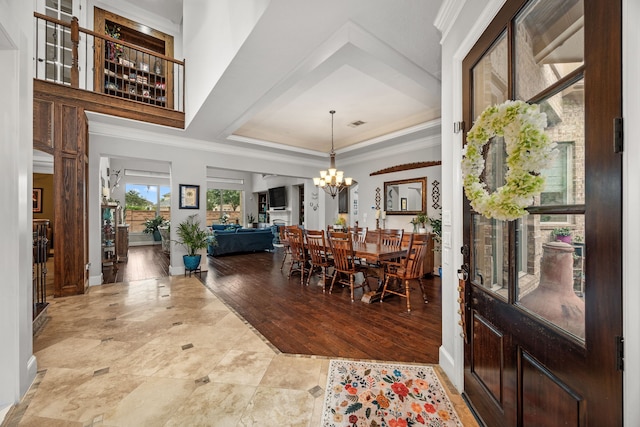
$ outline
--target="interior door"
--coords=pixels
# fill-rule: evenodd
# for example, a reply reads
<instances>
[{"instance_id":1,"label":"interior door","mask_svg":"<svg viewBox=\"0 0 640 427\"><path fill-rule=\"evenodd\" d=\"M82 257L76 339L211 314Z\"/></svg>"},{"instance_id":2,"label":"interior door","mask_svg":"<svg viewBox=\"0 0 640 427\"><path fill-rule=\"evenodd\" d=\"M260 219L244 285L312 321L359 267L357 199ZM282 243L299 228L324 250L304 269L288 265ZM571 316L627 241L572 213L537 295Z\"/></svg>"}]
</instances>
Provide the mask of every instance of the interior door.
<instances>
[{"instance_id":1,"label":"interior door","mask_svg":"<svg viewBox=\"0 0 640 427\"><path fill-rule=\"evenodd\" d=\"M622 367L619 355L622 331L622 217L622 160L614 145L614 119L621 115L621 0L515 0L507 2L463 62L463 103L465 123L470 124L488 106L515 98L538 104L548 119L547 135L557 144L558 155L543 173L547 179L546 188L528 209L529 214L517 221L490 220L472 211L467 202L464 216L465 238L465 263L469 273L465 286L465 395L487 426L622 426ZM487 145L483 180L491 192L503 184L506 167L503 139L495 138ZM555 243L564 234L570 234L571 243Z\"/></svg>"}]
</instances>

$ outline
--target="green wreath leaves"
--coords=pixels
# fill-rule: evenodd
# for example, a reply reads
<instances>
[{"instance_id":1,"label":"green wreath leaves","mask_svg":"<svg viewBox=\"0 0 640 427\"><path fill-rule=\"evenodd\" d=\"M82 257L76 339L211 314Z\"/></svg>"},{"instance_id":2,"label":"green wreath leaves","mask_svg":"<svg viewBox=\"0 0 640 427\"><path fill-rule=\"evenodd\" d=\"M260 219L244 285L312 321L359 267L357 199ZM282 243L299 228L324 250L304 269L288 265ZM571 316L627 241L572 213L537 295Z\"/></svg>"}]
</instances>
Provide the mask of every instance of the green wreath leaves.
<instances>
[{"instance_id":1,"label":"green wreath leaves","mask_svg":"<svg viewBox=\"0 0 640 427\"><path fill-rule=\"evenodd\" d=\"M467 143L463 151L462 168L464 192L475 211L490 219L513 220L528 214L525 208L533 204L533 199L541 193L545 185L545 177L541 175L541 170L548 166L557 154L556 144L550 141L544 130L547 124L546 114L540 112L539 106L518 100L488 107L483 111L467 135ZM487 192L486 183L479 181L485 166L483 147L492 137L504 137L507 156L507 171L505 177L505 184L492 193Z\"/></svg>"}]
</instances>

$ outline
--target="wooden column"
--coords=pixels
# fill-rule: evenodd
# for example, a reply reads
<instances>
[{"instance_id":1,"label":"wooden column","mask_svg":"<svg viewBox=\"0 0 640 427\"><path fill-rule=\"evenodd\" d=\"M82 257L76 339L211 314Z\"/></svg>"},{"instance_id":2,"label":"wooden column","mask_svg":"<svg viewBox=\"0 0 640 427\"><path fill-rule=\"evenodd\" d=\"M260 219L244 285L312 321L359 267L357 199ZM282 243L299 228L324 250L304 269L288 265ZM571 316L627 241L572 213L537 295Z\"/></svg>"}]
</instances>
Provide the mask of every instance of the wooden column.
<instances>
[{"instance_id":1,"label":"wooden column","mask_svg":"<svg viewBox=\"0 0 640 427\"><path fill-rule=\"evenodd\" d=\"M88 221L87 212L87 140L88 130L84 108L62 99L55 99L48 94L34 92L34 148L53 154L54 160L54 218L53 229L55 274L54 297L83 294L88 283L86 265L88 261L87 228Z\"/></svg>"}]
</instances>

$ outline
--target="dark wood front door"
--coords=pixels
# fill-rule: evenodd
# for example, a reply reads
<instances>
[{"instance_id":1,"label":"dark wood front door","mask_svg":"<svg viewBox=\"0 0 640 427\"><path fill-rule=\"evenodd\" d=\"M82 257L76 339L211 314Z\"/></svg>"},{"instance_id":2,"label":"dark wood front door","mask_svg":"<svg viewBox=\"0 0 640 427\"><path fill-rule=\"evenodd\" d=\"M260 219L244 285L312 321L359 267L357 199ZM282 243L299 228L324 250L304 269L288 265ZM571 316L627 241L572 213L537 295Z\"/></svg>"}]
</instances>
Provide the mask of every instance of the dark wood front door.
<instances>
[{"instance_id":1,"label":"dark wood front door","mask_svg":"<svg viewBox=\"0 0 640 427\"><path fill-rule=\"evenodd\" d=\"M524 218L514 221L487 219L465 206L465 261L469 274L465 286L465 395L487 426L622 426L622 369L619 351L622 332L622 157L614 147L614 119L621 116L621 0L515 0L507 2L463 62L463 102L466 131L485 108L515 98L538 104L547 117L546 134L557 144L558 156L543 172L547 181L544 192L535 199ZM490 192L503 185L507 165L503 139L494 137L486 147L483 180ZM570 243L556 243L556 239L570 239Z\"/></svg>"}]
</instances>

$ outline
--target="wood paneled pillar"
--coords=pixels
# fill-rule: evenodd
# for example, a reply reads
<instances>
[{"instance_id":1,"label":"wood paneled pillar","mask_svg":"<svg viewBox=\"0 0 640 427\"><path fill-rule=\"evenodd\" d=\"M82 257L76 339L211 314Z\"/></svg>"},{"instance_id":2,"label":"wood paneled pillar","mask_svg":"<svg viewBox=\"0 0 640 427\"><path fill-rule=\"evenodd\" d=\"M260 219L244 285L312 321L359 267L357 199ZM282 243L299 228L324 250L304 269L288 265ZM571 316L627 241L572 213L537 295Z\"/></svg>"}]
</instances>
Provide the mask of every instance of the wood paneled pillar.
<instances>
[{"instance_id":1,"label":"wood paneled pillar","mask_svg":"<svg viewBox=\"0 0 640 427\"><path fill-rule=\"evenodd\" d=\"M87 150L88 144L88 129L84 108L66 100L48 99L47 94L34 92L34 148L53 154L54 160L54 211L55 217L53 226L55 275L54 296L59 297L84 293L88 284L86 267L88 260L87 174L88 162Z\"/></svg>"}]
</instances>

